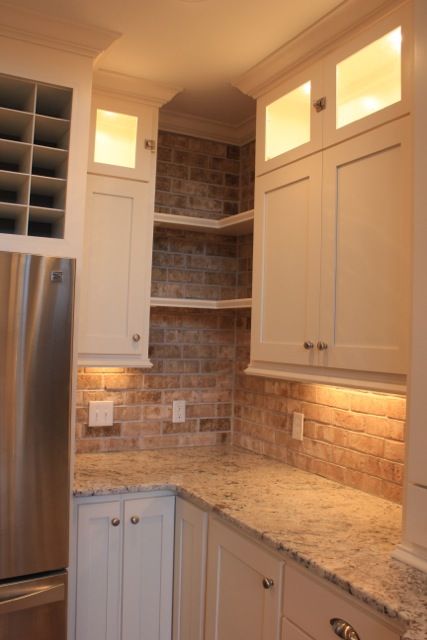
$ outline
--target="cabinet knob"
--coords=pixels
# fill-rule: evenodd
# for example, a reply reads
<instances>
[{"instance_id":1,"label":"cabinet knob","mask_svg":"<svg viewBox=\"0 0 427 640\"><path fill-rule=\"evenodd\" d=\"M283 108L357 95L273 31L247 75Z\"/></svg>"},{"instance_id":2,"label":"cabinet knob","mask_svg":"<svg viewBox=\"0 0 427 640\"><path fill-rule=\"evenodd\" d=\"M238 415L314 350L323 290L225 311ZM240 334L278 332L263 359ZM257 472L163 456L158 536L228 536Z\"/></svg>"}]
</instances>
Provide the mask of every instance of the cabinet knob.
<instances>
[{"instance_id":1,"label":"cabinet knob","mask_svg":"<svg viewBox=\"0 0 427 640\"><path fill-rule=\"evenodd\" d=\"M326 350L328 349L328 345L327 343L322 341L318 341L317 345L317 349L321 351Z\"/></svg>"},{"instance_id":2,"label":"cabinet knob","mask_svg":"<svg viewBox=\"0 0 427 640\"><path fill-rule=\"evenodd\" d=\"M141 335L139 333L135 333L134 335L133 333L132 340L135 342L139 342L141 338Z\"/></svg>"},{"instance_id":3,"label":"cabinet knob","mask_svg":"<svg viewBox=\"0 0 427 640\"><path fill-rule=\"evenodd\" d=\"M135 525L139 523L140 519L138 516L135 515L130 518L131 523Z\"/></svg>"},{"instance_id":4,"label":"cabinet knob","mask_svg":"<svg viewBox=\"0 0 427 640\"><path fill-rule=\"evenodd\" d=\"M360 640L359 636L352 626L344 620L338 618L334 618L330 620L330 624L335 634L340 638L344 640Z\"/></svg>"},{"instance_id":5,"label":"cabinet knob","mask_svg":"<svg viewBox=\"0 0 427 640\"><path fill-rule=\"evenodd\" d=\"M322 97L314 101L313 102L313 106L316 111L316 112L320 112L325 109L326 109L326 104L327 102L326 97Z\"/></svg>"},{"instance_id":6,"label":"cabinet knob","mask_svg":"<svg viewBox=\"0 0 427 640\"><path fill-rule=\"evenodd\" d=\"M111 522L112 526L116 527L120 525L120 519L116 517L111 520Z\"/></svg>"},{"instance_id":7,"label":"cabinet knob","mask_svg":"<svg viewBox=\"0 0 427 640\"><path fill-rule=\"evenodd\" d=\"M314 348L314 344L313 342L309 340L310 341L306 341L303 343L304 349L309 350L313 349Z\"/></svg>"},{"instance_id":8,"label":"cabinet knob","mask_svg":"<svg viewBox=\"0 0 427 640\"><path fill-rule=\"evenodd\" d=\"M263 584L264 589L271 589L274 585L274 580L270 578L264 577L262 581L262 586Z\"/></svg>"}]
</instances>

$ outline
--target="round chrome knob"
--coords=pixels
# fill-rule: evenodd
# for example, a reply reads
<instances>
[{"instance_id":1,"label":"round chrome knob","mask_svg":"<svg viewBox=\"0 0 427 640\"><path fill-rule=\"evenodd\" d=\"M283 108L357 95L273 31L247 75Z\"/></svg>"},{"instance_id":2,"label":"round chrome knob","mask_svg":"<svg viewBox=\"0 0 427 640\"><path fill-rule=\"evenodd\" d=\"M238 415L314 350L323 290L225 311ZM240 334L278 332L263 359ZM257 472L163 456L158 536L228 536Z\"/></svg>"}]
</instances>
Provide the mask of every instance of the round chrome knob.
<instances>
[{"instance_id":1,"label":"round chrome knob","mask_svg":"<svg viewBox=\"0 0 427 640\"><path fill-rule=\"evenodd\" d=\"M137 333L135 333L134 335L133 333L132 340L135 342L139 342L141 338L141 335Z\"/></svg>"},{"instance_id":2,"label":"round chrome knob","mask_svg":"<svg viewBox=\"0 0 427 640\"><path fill-rule=\"evenodd\" d=\"M116 527L120 525L120 519L116 517L111 520L111 522L112 526Z\"/></svg>"},{"instance_id":3,"label":"round chrome knob","mask_svg":"<svg viewBox=\"0 0 427 640\"><path fill-rule=\"evenodd\" d=\"M359 636L355 630L350 624L343 620L338 618L334 618L330 620L330 624L335 634L340 638L344 640L360 640Z\"/></svg>"},{"instance_id":4,"label":"round chrome knob","mask_svg":"<svg viewBox=\"0 0 427 640\"><path fill-rule=\"evenodd\" d=\"M317 349L321 351L326 350L328 349L328 345L327 343L322 341L318 341L317 345Z\"/></svg>"},{"instance_id":5,"label":"round chrome knob","mask_svg":"<svg viewBox=\"0 0 427 640\"><path fill-rule=\"evenodd\" d=\"M140 519L139 517L134 515L130 519L131 523L135 525L139 523Z\"/></svg>"},{"instance_id":6,"label":"round chrome knob","mask_svg":"<svg viewBox=\"0 0 427 640\"><path fill-rule=\"evenodd\" d=\"M262 584L265 590L266 589L271 589L274 585L274 583L273 579L265 577L266 578L263 578Z\"/></svg>"},{"instance_id":7,"label":"round chrome knob","mask_svg":"<svg viewBox=\"0 0 427 640\"><path fill-rule=\"evenodd\" d=\"M306 341L303 343L304 349L309 350L313 349L314 347L314 343L311 341Z\"/></svg>"}]
</instances>

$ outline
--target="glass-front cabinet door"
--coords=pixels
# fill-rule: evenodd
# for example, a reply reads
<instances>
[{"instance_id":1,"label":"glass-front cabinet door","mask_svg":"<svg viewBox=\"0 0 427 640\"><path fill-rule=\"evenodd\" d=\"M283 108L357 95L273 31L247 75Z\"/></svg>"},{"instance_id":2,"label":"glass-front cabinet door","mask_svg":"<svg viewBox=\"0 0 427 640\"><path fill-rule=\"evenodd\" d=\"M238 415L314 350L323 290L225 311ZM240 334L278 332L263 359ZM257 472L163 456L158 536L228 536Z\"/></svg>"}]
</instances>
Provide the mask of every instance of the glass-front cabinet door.
<instances>
[{"instance_id":1,"label":"glass-front cabinet door","mask_svg":"<svg viewBox=\"0 0 427 640\"><path fill-rule=\"evenodd\" d=\"M320 65L315 64L274 89L257 101L257 133L260 137L260 141L257 146L256 170L258 175L277 168L320 149L322 145L322 126L321 119L322 103L321 74Z\"/></svg>"},{"instance_id":2,"label":"glass-front cabinet door","mask_svg":"<svg viewBox=\"0 0 427 640\"><path fill-rule=\"evenodd\" d=\"M154 173L155 154L157 133L157 114L158 110L135 101L123 100L101 93L94 93L92 102L91 133L88 171L95 174L123 178L133 179L145 182L150 182Z\"/></svg>"},{"instance_id":3,"label":"glass-front cabinet door","mask_svg":"<svg viewBox=\"0 0 427 640\"><path fill-rule=\"evenodd\" d=\"M408 8L404 7L363 31L325 58L324 71L325 93L329 97L324 116L324 143L325 147L358 134L410 112L409 95L409 86L411 71L411 25Z\"/></svg>"}]
</instances>

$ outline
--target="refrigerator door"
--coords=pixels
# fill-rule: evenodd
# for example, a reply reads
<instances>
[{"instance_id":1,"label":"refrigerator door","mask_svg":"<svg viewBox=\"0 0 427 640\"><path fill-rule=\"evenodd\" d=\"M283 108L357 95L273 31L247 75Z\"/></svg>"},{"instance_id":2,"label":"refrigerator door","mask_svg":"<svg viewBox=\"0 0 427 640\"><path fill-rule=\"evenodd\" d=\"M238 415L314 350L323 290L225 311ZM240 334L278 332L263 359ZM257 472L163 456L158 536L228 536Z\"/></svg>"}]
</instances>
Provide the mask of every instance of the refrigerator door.
<instances>
[{"instance_id":1,"label":"refrigerator door","mask_svg":"<svg viewBox=\"0 0 427 640\"><path fill-rule=\"evenodd\" d=\"M61 640L66 638L66 613L67 573L61 573L33 580L27 580L0 585L0 640L22 640L26 639L37 640Z\"/></svg>"},{"instance_id":2,"label":"refrigerator door","mask_svg":"<svg viewBox=\"0 0 427 640\"><path fill-rule=\"evenodd\" d=\"M69 462L69 439L72 327L72 313L74 290L74 260L0 252L0 580L64 568L68 563Z\"/></svg>"}]
</instances>

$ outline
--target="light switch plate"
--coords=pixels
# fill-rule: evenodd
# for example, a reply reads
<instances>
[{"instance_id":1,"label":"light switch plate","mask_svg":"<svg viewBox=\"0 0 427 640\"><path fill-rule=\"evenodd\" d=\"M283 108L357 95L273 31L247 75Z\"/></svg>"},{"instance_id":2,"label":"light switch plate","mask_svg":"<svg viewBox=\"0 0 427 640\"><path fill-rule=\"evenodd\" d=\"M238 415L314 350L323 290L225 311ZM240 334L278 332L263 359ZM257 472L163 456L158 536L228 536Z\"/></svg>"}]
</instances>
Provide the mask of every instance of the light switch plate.
<instances>
[{"instance_id":1,"label":"light switch plate","mask_svg":"<svg viewBox=\"0 0 427 640\"><path fill-rule=\"evenodd\" d=\"M113 411L114 405L112 401L89 401L89 416L88 427L94 427L113 426Z\"/></svg>"}]
</instances>

